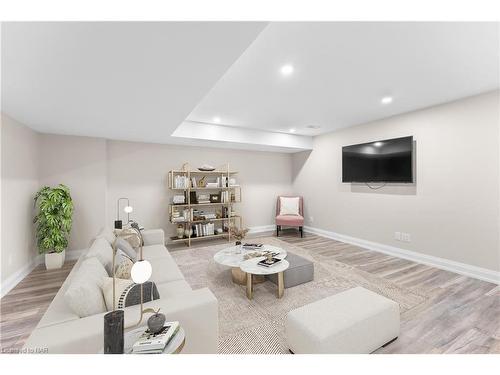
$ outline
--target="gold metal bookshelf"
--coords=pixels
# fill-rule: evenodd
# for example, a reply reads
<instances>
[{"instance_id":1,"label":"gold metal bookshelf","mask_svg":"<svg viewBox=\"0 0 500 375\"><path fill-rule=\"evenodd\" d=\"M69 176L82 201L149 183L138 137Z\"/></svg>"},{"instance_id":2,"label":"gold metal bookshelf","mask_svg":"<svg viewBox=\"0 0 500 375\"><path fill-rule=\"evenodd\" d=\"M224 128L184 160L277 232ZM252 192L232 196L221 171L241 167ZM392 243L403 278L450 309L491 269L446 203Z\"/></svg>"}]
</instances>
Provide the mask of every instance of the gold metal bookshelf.
<instances>
[{"instance_id":1,"label":"gold metal bookshelf","mask_svg":"<svg viewBox=\"0 0 500 375\"><path fill-rule=\"evenodd\" d=\"M168 171L168 188L175 193L183 193L185 197L185 203L179 204L169 203L169 217L170 223L176 226L182 225L184 231L192 229L192 226L197 224L214 223L220 224L223 229L222 233L216 233L209 235L196 236L190 232L182 238L175 236L169 237L169 242L174 243L184 242L187 246L191 246L191 242L205 239L226 238L231 242L231 236L229 228L235 226L242 227L242 217L234 212L233 205L242 202L241 185L236 185L230 186L229 183L230 178L238 173L237 171L230 171L228 163L221 167L213 171L201 171L197 169L192 169L188 163L184 163L181 169ZM229 192L228 196L230 197L229 202L221 202L199 203L191 202L191 192L203 192L217 194L221 197L221 192ZM217 218L201 219L194 220L192 216L193 210L201 207L212 208L220 208L227 207L226 216L221 216L225 209L221 209L221 213ZM192 187L192 177L198 178L203 176L209 178L220 177L220 181L227 181L227 186L209 187ZM181 221L174 221L173 214L177 208L187 209L189 213L189 217ZM183 176L187 178L187 187L175 187L174 183L176 176Z\"/></svg>"}]
</instances>

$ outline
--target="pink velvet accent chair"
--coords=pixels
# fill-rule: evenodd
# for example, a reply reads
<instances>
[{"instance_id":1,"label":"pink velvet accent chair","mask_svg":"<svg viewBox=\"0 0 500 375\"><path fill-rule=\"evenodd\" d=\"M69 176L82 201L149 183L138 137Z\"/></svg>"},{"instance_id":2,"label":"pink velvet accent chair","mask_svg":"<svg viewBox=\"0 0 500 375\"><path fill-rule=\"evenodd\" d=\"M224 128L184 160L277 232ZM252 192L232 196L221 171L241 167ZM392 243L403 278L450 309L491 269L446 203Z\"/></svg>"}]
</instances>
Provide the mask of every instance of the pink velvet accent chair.
<instances>
[{"instance_id":1,"label":"pink velvet accent chair","mask_svg":"<svg viewBox=\"0 0 500 375\"><path fill-rule=\"evenodd\" d=\"M303 237L304 214L303 213L303 196L278 196L277 200L276 209L276 229L277 237L279 236L279 232L282 230L282 226L293 227L298 227L301 237ZM281 208L280 205L280 197L292 197L290 198L299 197L299 215L280 215Z\"/></svg>"}]
</instances>

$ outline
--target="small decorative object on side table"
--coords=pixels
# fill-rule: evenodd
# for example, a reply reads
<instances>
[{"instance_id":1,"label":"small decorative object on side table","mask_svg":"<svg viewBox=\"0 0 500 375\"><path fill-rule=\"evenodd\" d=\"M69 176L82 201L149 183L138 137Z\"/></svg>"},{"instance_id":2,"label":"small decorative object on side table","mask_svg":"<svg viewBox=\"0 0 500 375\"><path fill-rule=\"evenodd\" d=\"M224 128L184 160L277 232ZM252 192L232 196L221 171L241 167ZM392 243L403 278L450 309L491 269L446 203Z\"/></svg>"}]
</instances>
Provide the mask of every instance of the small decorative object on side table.
<instances>
[{"instance_id":1,"label":"small decorative object on side table","mask_svg":"<svg viewBox=\"0 0 500 375\"><path fill-rule=\"evenodd\" d=\"M166 320L166 318L164 314L159 313L160 309L159 309L155 311L149 308L144 310L144 312L151 312L155 313L151 316L150 316L147 322L148 326L148 328L152 333L156 333L160 331L163 327Z\"/></svg>"},{"instance_id":2,"label":"small decorative object on side table","mask_svg":"<svg viewBox=\"0 0 500 375\"><path fill-rule=\"evenodd\" d=\"M236 251L237 253L241 253L241 242L245 237L249 230L248 228L241 229L233 226L231 227L230 228L230 235L234 237L236 241L235 246L236 244Z\"/></svg>"}]
</instances>

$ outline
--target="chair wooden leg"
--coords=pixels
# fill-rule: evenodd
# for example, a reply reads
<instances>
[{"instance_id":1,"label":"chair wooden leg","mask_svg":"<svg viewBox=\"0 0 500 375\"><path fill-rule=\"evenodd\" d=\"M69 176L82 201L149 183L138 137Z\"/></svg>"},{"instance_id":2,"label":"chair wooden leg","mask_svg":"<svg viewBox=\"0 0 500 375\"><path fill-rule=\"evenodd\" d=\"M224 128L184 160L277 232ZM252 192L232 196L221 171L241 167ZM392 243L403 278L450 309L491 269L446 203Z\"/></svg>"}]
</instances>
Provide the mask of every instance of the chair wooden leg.
<instances>
[{"instance_id":1,"label":"chair wooden leg","mask_svg":"<svg viewBox=\"0 0 500 375\"><path fill-rule=\"evenodd\" d=\"M276 234L278 238L279 236L279 225L277 225L276 228Z\"/></svg>"},{"instance_id":2,"label":"chair wooden leg","mask_svg":"<svg viewBox=\"0 0 500 375\"><path fill-rule=\"evenodd\" d=\"M303 237L303 227L301 226L300 225L299 229L301 237L302 239Z\"/></svg>"}]
</instances>

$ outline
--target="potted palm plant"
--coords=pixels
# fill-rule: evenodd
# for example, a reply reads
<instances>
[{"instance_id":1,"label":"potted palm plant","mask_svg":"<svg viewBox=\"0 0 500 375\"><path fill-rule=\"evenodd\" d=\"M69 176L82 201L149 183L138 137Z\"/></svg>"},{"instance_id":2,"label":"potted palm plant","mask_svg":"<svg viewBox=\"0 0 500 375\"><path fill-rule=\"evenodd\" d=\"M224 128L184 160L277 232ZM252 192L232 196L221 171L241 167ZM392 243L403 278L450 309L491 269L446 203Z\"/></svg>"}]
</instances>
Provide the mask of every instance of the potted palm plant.
<instances>
[{"instance_id":1,"label":"potted palm plant","mask_svg":"<svg viewBox=\"0 0 500 375\"><path fill-rule=\"evenodd\" d=\"M45 262L47 270L61 268L65 260L65 249L67 248L69 235L72 225L73 204L69 189L67 186L60 184L56 187L51 187L45 186L38 191L34 198L34 203L37 211L33 221L36 226L36 236L38 249L40 254L45 254Z\"/></svg>"}]
</instances>

